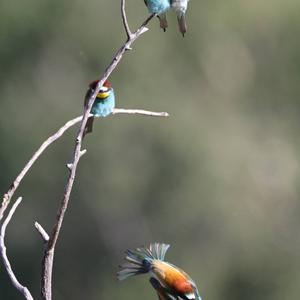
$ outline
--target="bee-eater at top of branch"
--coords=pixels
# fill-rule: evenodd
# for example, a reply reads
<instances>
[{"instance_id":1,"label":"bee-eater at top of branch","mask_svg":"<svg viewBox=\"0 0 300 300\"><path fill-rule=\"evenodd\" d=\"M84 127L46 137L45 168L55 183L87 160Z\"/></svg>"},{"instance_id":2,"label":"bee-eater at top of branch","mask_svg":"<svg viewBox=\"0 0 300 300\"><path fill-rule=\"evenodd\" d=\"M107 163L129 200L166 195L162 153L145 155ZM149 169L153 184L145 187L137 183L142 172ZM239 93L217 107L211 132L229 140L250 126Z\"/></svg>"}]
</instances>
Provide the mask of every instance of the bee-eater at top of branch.
<instances>
[{"instance_id":1,"label":"bee-eater at top of branch","mask_svg":"<svg viewBox=\"0 0 300 300\"><path fill-rule=\"evenodd\" d=\"M98 93L94 102L90 113L94 115L88 119L84 135L88 133L92 132L93 126L94 117L105 117L112 113L114 109L115 105L115 98L114 91L109 81L107 80L106 80ZM100 80L97 80L90 83L89 88L86 94L85 99L84 106L86 107L89 99L94 92L95 88L96 88L99 81Z\"/></svg>"},{"instance_id":2,"label":"bee-eater at top of branch","mask_svg":"<svg viewBox=\"0 0 300 300\"><path fill-rule=\"evenodd\" d=\"M160 22L160 26L165 32L168 25L166 16L166 12L171 8L171 0L144 0L145 3L148 8L149 12L153 14L157 14Z\"/></svg>"},{"instance_id":3,"label":"bee-eater at top of branch","mask_svg":"<svg viewBox=\"0 0 300 300\"><path fill-rule=\"evenodd\" d=\"M164 260L165 255L169 247L167 244L155 243L151 243L148 248L144 247L133 250L127 250L125 259L128 263L119 267L122 269L118 273L118 279L122 280L134 275L149 273L150 275L150 282L153 288L156 290L159 300L201 300L201 299L194 281L182 270Z\"/></svg>"},{"instance_id":4,"label":"bee-eater at top of branch","mask_svg":"<svg viewBox=\"0 0 300 300\"><path fill-rule=\"evenodd\" d=\"M178 21L179 29L183 36L186 33L187 29L186 20L185 16L188 5L188 1L190 0L171 0L171 5L173 10L176 12Z\"/></svg>"}]
</instances>

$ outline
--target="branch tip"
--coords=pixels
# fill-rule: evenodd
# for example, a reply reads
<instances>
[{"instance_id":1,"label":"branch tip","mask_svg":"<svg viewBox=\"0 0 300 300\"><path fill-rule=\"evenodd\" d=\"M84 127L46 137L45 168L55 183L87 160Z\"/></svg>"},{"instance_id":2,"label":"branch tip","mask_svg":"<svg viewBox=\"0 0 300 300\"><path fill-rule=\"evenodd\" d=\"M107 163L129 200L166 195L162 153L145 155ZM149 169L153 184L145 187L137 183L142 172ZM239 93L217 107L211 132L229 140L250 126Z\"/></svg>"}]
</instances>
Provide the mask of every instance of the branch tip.
<instances>
[{"instance_id":1,"label":"branch tip","mask_svg":"<svg viewBox=\"0 0 300 300\"><path fill-rule=\"evenodd\" d=\"M66 164L67 169L70 171L71 171L73 164L71 163L67 163L69 164Z\"/></svg>"},{"instance_id":2,"label":"branch tip","mask_svg":"<svg viewBox=\"0 0 300 300\"><path fill-rule=\"evenodd\" d=\"M49 236L48 234L42 226L37 222L35 222L34 225L36 229L40 235L44 242L45 243L49 241Z\"/></svg>"},{"instance_id":3,"label":"branch tip","mask_svg":"<svg viewBox=\"0 0 300 300\"><path fill-rule=\"evenodd\" d=\"M125 6L126 2L125 0L121 0L121 12L123 23L127 37L127 41L130 41L132 38L132 33L129 26L126 13Z\"/></svg>"},{"instance_id":4,"label":"branch tip","mask_svg":"<svg viewBox=\"0 0 300 300\"><path fill-rule=\"evenodd\" d=\"M158 112L150 111L139 109L129 109L115 108L113 112L113 114L136 114L148 116L157 117L169 117L169 114L166 112Z\"/></svg>"},{"instance_id":5,"label":"branch tip","mask_svg":"<svg viewBox=\"0 0 300 300\"><path fill-rule=\"evenodd\" d=\"M84 149L80 151L80 157L81 157L85 154L87 153L87 149Z\"/></svg>"},{"instance_id":6,"label":"branch tip","mask_svg":"<svg viewBox=\"0 0 300 300\"><path fill-rule=\"evenodd\" d=\"M147 27L143 27L140 32L141 32L141 34L146 32L150 29Z\"/></svg>"}]
</instances>

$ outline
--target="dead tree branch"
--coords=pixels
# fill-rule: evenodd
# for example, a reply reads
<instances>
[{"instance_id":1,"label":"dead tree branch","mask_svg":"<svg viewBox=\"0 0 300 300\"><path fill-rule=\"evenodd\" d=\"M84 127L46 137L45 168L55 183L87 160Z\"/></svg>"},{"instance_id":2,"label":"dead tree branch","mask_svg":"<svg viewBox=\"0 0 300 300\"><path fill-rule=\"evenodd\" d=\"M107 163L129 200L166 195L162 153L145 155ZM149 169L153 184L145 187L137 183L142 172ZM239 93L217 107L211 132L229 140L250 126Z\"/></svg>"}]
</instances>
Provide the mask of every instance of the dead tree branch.
<instances>
[{"instance_id":1,"label":"dead tree branch","mask_svg":"<svg viewBox=\"0 0 300 300\"><path fill-rule=\"evenodd\" d=\"M34 224L36 229L40 235L42 239L45 242L43 243L47 243L49 240L49 236L48 234L42 226L37 222L35 222L35 224Z\"/></svg>"},{"instance_id":2,"label":"dead tree branch","mask_svg":"<svg viewBox=\"0 0 300 300\"><path fill-rule=\"evenodd\" d=\"M33 300L33 298L30 292L27 287L23 286L18 280L15 275L13 271L10 263L6 253L5 239L5 235L7 226L11 219L16 209L22 200L22 199L23 198L19 197L10 210L8 214L1 227L0 236L0 253L4 266L13 285L24 297L25 299L29 300Z\"/></svg>"},{"instance_id":3,"label":"dead tree branch","mask_svg":"<svg viewBox=\"0 0 300 300\"><path fill-rule=\"evenodd\" d=\"M82 117L78 117L74 119L69 121L63 126L54 134L51 136L45 141L43 143L27 163L23 169L11 185L8 191L4 194L2 202L0 209L0 221L3 217L4 213L10 202L12 197L17 189L22 180L25 176L32 166L40 156L52 143L58 139L63 135L65 131L82 120Z\"/></svg>"},{"instance_id":4,"label":"dead tree branch","mask_svg":"<svg viewBox=\"0 0 300 300\"><path fill-rule=\"evenodd\" d=\"M159 117L167 117L170 115L166 112L156 112L144 110L138 109L129 109L115 108L112 114L136 114L148 116Z\"/></svg>"},{"instance_id":5,"label":"dead tree branch","mask_svg":"<svg viewBox=\"0 0 300 300\"><path fill-rule=\"evenodd\" d=\"M67 181L55 222L50 235L36 222L35 225L45 244L45 250L42 265L41 288L41 293L44 300L52 300L52 273L55 248L60 232L63 221L68 205L76 174L78 164L82 155L86 153L86 149L82 150L82 144L84 132L88 118L92 116L90 112L96 97L105 81L112 73L122 59L124 54L127 50L131 50L131 46L135 41L139 37L148 30L147 25L156 14L150 15L135 32L132 33L129 26L125 10L125 0L121 0L121 11L123 23L127 37L126 41L120 48L114 56L111 62L101 77L96 87L88 100L84 110L83 115L73 119L64 124L60 129L46 140L43 143L34 154L11 185L8 191L4 194L0 208L0 222L4 215L4 213L9 205L13 196L21 182L33 165L44 151L55 141L61 137L65 132L69 128L80 122L80 126L76 136L72 160L68 165L69 173ZM1 228L1 240L0 249L5 268L9 275L14 286L23 294L26 299L33 299L28 289L19 283L12 270L6 254L6 250L4 242L5 231L8 224L12 217L14 212L21 201L20 197L12 207ZM137 109L121 109L115 108L112 115L119 114L136 114L159 117L167 117L169 113L163 112L154 112Z\"/></svg>"},{"instance_id":6,"label":"dead tree branch","mask_svg":"<svg viewBox=\"0 0 300 300\"><path fill-rule=\"evenodd\" d=\"M75 125L81 121L82 121L82 116L79 116L65 123L61 128L47 139L42 144L30 159L11 185L8 191L4 194L1 205L0 210L0 220L2 219L5 211L10 203L13 196L20 184L23 179L27 173L45 150L54 142L60 138L67 130ZM112 114L136 114L148 116L161 117L166 117L170 115L166 112L154 112L145 110L135 109L129 109L115 108ZM92 116L91 114L88 116Z\"/></svg>"},{"instance_id":7,"label":"dead tree branch","mask_svg":"<svg viewBox=\"0 0 300 300\"><path fill-rule=\"evenodd\" d=\"M121 60L126 50L130 49L133 42L141 35L148 30L146 27L147 23L155 16L151 15L138 29L137 31L128 36L128 27L124 26L127 33L127 40L121 47L113 58L110 64L106 69L93 93L88 100L88 104L85 108L80 127L75 140L75 148L73 154L73 159L64 193L62 199L61 204L56 217L56 221L52 230L49 240L46 245L42 266L42 279L41 288L42 298L45 300L52 300L52 276L53 264L55 248L68 205L76 174L77 167L79 163L83 136L86 125L91 109L96 97L105 81L117 66ZM121 9L122 15L125 15L125 19L126 21L125 6L125 0L121 0Z\"/></svg>"}]
</instances>

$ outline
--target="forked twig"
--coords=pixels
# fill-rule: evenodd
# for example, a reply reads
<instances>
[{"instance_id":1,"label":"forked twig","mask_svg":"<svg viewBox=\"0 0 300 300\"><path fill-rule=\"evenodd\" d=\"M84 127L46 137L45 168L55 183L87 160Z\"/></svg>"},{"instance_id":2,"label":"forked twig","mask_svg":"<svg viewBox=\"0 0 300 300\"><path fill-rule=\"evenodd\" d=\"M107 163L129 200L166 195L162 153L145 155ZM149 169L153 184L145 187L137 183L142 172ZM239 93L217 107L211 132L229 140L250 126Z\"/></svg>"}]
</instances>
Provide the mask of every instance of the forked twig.
<instances>
[{"instance_id":1,"label":"forked twig","mask_svg":"<svg viewBox=\"0 0 300 300\"><path fill-rule=\"evenodd\" d=\"M32 166L40 156L51 144L62 136L66 130L73 126L82 120L81 116L66 122L57 132L52 135L46 140L45 140L39 148L33 155L11 185L8 191L4 194L2 202L0 209L0 221L3 217L4 213L8 206L12 198L12 197L19 186L19 185L25 176Z\"/></svg>"},{"instance_id":2,"label":"forked twig","mask_svg":"<svg viewBox=\"0 0 300 300\"><path fill-rule=\"evenodd\" d=\"M73 161L69 164L70 168L69 176L65 188L60 207L57 213L56 220L48 241L45 248L44 256L42 266L41 293L44 300L52 300L52 275L54 255L55 248L63 221L65 213L67 209L76 174L77 166L81 156L81 149L83 136L89 115L97 94L98 94L105 81L117 66L121 60L126 50L131 49L131 44L141 35L148 30L146 27L147 23L155 16L151 15L134 33L128 34L129 27L125 26L127 23L124 20L124 25L127 33L127 40L117 52L101 77L93 93L89 98L85 107L79 131L78 131L75 142L75 147L73 155ZM123 18L126 21L125 6L125 0L121 0L121 10Z\"/></svg>"},{"instance_id":3,"label":"forked twig","mask_svg":"<svg viewBox=\"0 0 300 300\"><path fill-rule=\"evenodd\" d=\"M66 122L61 128L47 139L42 144L30 159L11 185L8 191L4 194L2 202L0 209L0 220L2 219L5 211L10 203L11 199L14 194L25 176L44 151L54 142L60 138L68 129L72 127L78 123L82 120L82 115L75 118ZM131 109L115 108L112 114L135 114L148 116L161 117L167 117L170 115L166 112L156 112L138 109ZM92 116L91 114L88 116Z\"/></svg>"},{"instance_id":4,"label":"forked twig","mask_svg":"<svg viewBox=\"0 0 300 300\"><path fill-rule=\"evenodd\" d=\"M44 243L48 242L49 238L49 235L48 234L42 226L37 222L35 222L35 224L34 224L36 229L40 235Z\"/></svg>"},{"instance_id":5,"label":"forked twig","mask_svg":"<svg viewBox=\"0 0 300 300\"><path fill-rule=\"evenodd\" d=\"M78 123L81 122L80 127L76 135L75 144L72 161L68 164L69 174L64 193L61 201L61 205L57 213L56 220L50 235L37 223L35 225L45 244L45 249L42 266L41 293L44 300L52 300L52 272L55 248L70 197L74 182L78 163L81 157L86 151L81 149L84 131L89 117L91 116L90 112L96 97L105 81L117 66L121 60L124 54L127 50L131 50L131 46L135 40L148 30L146 26L155 15L155 14L150 15L135 32L132 33L129 26L125 10L125 0L121 0L121 11L123 23L127 37L126 41L117 52L102 76L93 92L89 98L85 107L83 115L73 119L64 124L59 130L48 138L38 149L30 159L11 185L8 191L4 194L0 208L0 222L13 196L23 179L30 169L40 156L51 144L62 136L66 130ZM31 300L33 299L28 289L19 283L12 270L6 254L6 250L4 242L5 230L15 211L21 201L20 197L12 207L2 225L0 239L0 249L4 265L15 287L23 294L26 299ZM167 117L169 113L163 112L154 112L137 109L121 109L115 108L112 115L119 114L137 114L158 117Z\"/></svg>"},{"instance_id":6,"label":"forked twig","mask_svg":"<svg viewBox=\"0 0 300 300\"><path fill-rule=\"evenodd\" d=\"M0 236L0 253L4 266L13 285L24 297L25 299L29 300L33 300L33 298L30 292L27 287L23 286L18 280L15 275L13 271L10 263L6 253L5 239L5 235L7 226L11 219L16 209L22 200L22 199L23 198L19 197L10 210L8 214L1 227Z\"/></svg>"}]
</instances>

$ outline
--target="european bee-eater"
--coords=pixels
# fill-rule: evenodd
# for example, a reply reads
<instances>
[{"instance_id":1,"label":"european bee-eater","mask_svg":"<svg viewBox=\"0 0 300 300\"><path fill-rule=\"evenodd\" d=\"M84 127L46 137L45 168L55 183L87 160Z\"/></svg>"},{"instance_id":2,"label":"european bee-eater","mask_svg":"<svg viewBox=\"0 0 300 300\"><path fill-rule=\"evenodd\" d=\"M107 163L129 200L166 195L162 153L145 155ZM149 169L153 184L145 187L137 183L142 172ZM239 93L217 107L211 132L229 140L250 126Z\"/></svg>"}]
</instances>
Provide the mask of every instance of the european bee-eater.
<instances>
[{"instance_id":1,"label":"european bee-eater","mask_svg":"<svg viewBox=\"0 0 300 300\"><path fill-rule=\"evenodd\" d=\"M105 117L112 113L114 108L115 108L115 98L114 91L109 81L106 80L98 93L94 102L90 113L94 115L88 119L84 135L88 133L92 132L93 126L94 117ZM86 94L84 104L86 108L86 106L91 95L94 91L99 81L100 80L97 80L90 83L89 88Z\"/></svg>"},{"instance_id":2,"label":"european bee-eater","mask_svg":"<svg viewBox=\"0 0 300 300\"><path fill-rule=\"evenodd\" d=\"M153 14L157 14L158 17L160 22L160 26L165 32L168 25L166 16L166 12L171 8L171 0L144 0L145 3L148 8L149 12Z\"/></svg>"},{"instance_id":3,"label":"european bee-eater","mask_svg":"<svg viewBox=\"0 0 300 300\"><path fill-rule=\"evenodd\" d=\"M170 245L158 243L152 243L147 247L138 248L134 250L127 250L125 260L130 263L120 266L121 269L118 273L118 279L122 280L134 275L149 273L150 275L150 282L153 288L156 290L159 300L202 300L199 294L195 283L184 271L164 260L165 255Z\"/></svg>"},{"instance_id":4,"label":"european bee-eater","mask_svg":"<svg viewBox=\"0 0 300 300\"><path fill-rule=\"evenodd\" d=\"M188 5L189 0L171 0L171 5L173 10L176 12L178 21L179 29L183 36L184 36L187 30L186 20L185 16Z\"/></svg>"}]
</instances>

